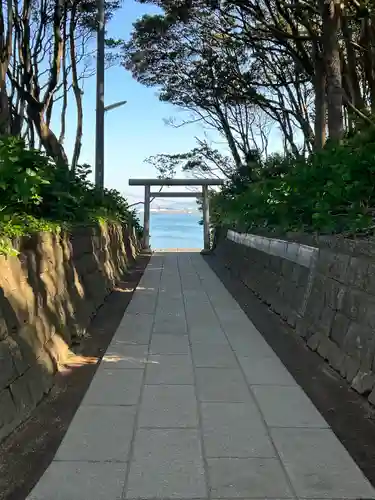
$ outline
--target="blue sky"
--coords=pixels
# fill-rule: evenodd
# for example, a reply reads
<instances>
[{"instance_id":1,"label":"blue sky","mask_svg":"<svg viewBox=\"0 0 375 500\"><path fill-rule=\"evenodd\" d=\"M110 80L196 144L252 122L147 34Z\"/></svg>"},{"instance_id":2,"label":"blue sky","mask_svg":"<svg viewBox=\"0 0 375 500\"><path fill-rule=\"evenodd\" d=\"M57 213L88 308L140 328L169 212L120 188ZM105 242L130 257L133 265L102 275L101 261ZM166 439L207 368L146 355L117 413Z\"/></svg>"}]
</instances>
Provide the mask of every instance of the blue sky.
<instances>
[{"instance_id":1,"label":"blue sky","mask_svg":"<svg viewBox=\"0 0 375 500\"><path fill-rule=\"evenodd\" d=\"M143 188L129 187L128 182L129 177L156 177L155 169L143 162L145 158L160 153L175 153L188 151L195 146L195 136L203 137L204 131L201 125L191 125L176 129L164 124L163 119L171 117L183 118L181 111L175 107L159 101L155 89L146 88L133 80L131 74L121 67L113 67L106 70L105 87L105 105L124 100L128 103L105 114L105 185L109 188L115 188L129 198L130 202L138 201L143 195ZM96 81L95 76L84 81L84 127L83 144L80 162L95 165L95 93ZM128 39L135 20L145 13L157 13L156 7L140 4L132 0L124 0L121 10L117 11L113 19L107 27L108 37ZM67 130L65 148L70 158L75 134L75 105L71 97L67 115ZM51 122L55 132L59 133L59 117L57 113Z\"/></svg>"},{"instance_id":2,"label":"blue sky","mask_svg":"<svg viewBox=\"0 0 375 500\"><path fill-rule=\"evenodd\" d=\"M155 169L143 162L145 158L159 153L173 153L186 151L195 146L194 135L202 136L202 128L198 126L191 126L175 129L164 124L163 119L173 116L177 117L181 116L181 112L173 106L159 102L155 89L150 89L138 84L123 67L113 67L106 70L105 87L105 104L126 100L128 104L106 113L105 118L105 185L109 188L115 188L130 198L138 199L142 196L143 188L128 187L128 177L156 177ZM95 165L95 89L96 83L95 76L85 81L83 101L84 109L84 127L83 144L80 162ZM129 38L133 22L144 13L156 12L155 8L139 4L131 0L124 0L123 6L107 27L108 36L115 38ZM67 115L67 131L65 147L70 157L74 141L75 131L75 107L72 97ZM53 124L55 130L59 131L58 112Z\"/></svg>"}]
</instances>

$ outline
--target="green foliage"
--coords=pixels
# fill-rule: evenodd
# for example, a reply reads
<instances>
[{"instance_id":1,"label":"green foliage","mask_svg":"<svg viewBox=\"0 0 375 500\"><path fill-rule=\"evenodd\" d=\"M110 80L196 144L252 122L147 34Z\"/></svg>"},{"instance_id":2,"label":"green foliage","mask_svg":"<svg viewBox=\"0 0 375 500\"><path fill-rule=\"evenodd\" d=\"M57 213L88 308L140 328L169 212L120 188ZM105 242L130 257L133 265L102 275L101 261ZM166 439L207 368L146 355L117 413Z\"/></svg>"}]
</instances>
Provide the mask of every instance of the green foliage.
<instances>
[{"instance_id":1,"label":"green foliage","mask_svg":"<svg viewBox=\"0 0 375 500\"><path fill-rule=\"evenodd\" d=\"M244 102L244 97L252 93L258 95L253 86L253 80L249 73L249 59L245 44L233 36L222 36L223 31L233 30L229 19L225 19L225 26L221 24L224 20L215 14L211 6L205 1L177 0L150 0L142 3L156 3L161 10L158 14L145 14L134 23L130 40L123 47L123 64L139 82L147 86L158 87L159 100L191 109L197 107L207 111L217 112L218 102L233 105ZM238 73L239 67L244 74L245 83L248 88L244 88L243 81L239 82Z\"/></svg>"},{"instance_id":2,"label":"green foliage","mask_svg":"<svg viewBox=\"0 0 375 500\"><path fill-rule=\"evenodd\" d=\"M15 249L14 248L9 238L5 237L0 237L0 255L15 256L17 256L19 252Z\"/></svg>"},{"instance_id":3,"label":"green foliage","mask_svg":"<svg viewBox=\"0 0 375 500\"><path fill-rule=\"evenodd\" d=\"M368 230L372 226L375 214L375 129L369 130L347 139L341 144L327 144L326 148L306 159L302 158L296 159L291 156L282 157L278 155L263 162L259 160L257 168L252 171L252 178L237 186L233 178L218 195L213 195L213 223L238 227L245 231L255 231L261 229L276 231L298 231L328 233L356 232Z\"/></svg>"},{"instance_id":4,"label":"green foliage","mask_svg":"<svg viewBox=\"0 0 375 500\"><path fill-rule=\"evenodd\" d=\"M135 212L129 209L127 201L116 190L98 189L87 179L91 168L87 165L80 166L74 173L65 167L58 166L50 159L40 151L27 149L21 139L13 137L0 138L0 253L10 253L10 247L9 238L15 237L40 231L55 231L59 228L79 224L84 224L99 220L111 220L133 225L137 231L141 232L141 228L136 217Z\"/></svg>"}]
</instances>

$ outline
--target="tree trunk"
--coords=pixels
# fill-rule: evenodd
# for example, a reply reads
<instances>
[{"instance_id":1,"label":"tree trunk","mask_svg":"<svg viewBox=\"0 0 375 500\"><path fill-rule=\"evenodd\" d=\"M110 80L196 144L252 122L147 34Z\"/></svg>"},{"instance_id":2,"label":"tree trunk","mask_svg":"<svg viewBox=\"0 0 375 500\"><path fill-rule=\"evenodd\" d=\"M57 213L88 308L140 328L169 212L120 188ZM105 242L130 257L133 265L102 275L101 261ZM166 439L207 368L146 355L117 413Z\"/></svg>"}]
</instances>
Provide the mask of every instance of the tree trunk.
<instances>
[{"instance_id":1,"label":"tree trunk","mask_svg":"<svg viewBox=\"0 0 375 500\"><path fill-rule=\"evenodd\" d=\"M46 115L46 123L47 127L51 127L50 126L52 115L53 108L54 104L54 102L53 95L49 102L48 106L45 113Z\"/></svg>"},{"instance_id":2,"label":"tree trunk","mask_svg":"<svg viewBox=\"0 0 375 500\"><path fill-rule=\"evenodd\" d=\"M347 59L347 71L346 73L348 82L348 86L350 90L350 96L352 103L357 109L361 110L365 107L361 92L358 76L357 67L357 60L355 51L352 44L352 32L347 16L343 15L341 19L342 29L343 34L345 43Z\"/></svg>"},{"instance_id":3,"label":"tree trunk","mask_svg":"<svg viewBox=\"0 0 375 500\"><path fill-rule=\"evenodd\" d=\"M74 36L76 25L76 15L77 5L75 2L72 8L69 30L70 34L70 54L72 74L72 86L76 102L77 114L76 134L71 166L73 172L76 168L78 163L82 145L83 125L83 117L82 94L79 84L77 69L75 42Z\"/></svg>"},{"instance_id":4,"label":"tree trunk","mask_svg":"<svg viewBox=\"0 0 375 500\"><path fill-rule=\"evenodd\" d=\"M6 135L10 133L11 129L11 118L9 106L9 102L6 87L4 83L0 88L0 135Z\"/></svg>"},{"instance_id":5,"label":"tree trunk","mask_svg":"<svg viewBox=\"0 0 375 500\"><path fill-rule=\"evenodd\" d=\"M297 146L294 141L293 129L292 128L289 117L288 118L288 113L284 111L284 112L277 113L278 117L277 120L284 135L284 154L287 154L289 152L288 143L293 154L297 159L300 155L300 153Z\"/></svg>"},{"instance_id":6,"label":"tree trunk","mask_svg":"<svg viewBox=\"0 0 375 500\"><path fill-rule=\"evenodd\" d=\"M68 166L68 159L65 152L63 147L59 142L56 136L48 126L44 118L44 112L37 107L29 104L28 107L28 114L32 121L36 129L40 139L41 144L44 148L48 156L52 157L58 164Z\"/></svg>"},{"instance_id":7,"label":"tree trunk","mask_svg":"<svg viewBox=\"0 0 375 500\"><path fill-rule=\"evenodd\" d=\"M49 79L43 102L44 110L46 110L56 88L59 79L62 59L63 55L63 39L61 31L61 23L63 15L63 0L55 0L55 6L53 20L53 37L54 41L53 50L53 55Z\"/></svg>"},{"instance_id":8,"label":"tree trunk","mask_svg":"<svg viewBox=\"0 0 375 500\"><path fill-rule=\"evenodd\" d=\"M12 0L7 0L6 6L7 12L7 28L5 31L5 24L3 12L3 2L0 6L0 87L0 135L9 134L11 129L11 116L6 85L6 77L10 60L12 53L13 38L12 34L13 30L13 9Z\"/></svg>"},{"instance_id":9,"label":"tree trunk","mask_svg":"<svg viewBox=\"0 0 375 500\"><path fill-rule=\"evenodd\" d=\"M339 42L340 17L340 3L336 0L320 0L322 11L323 33L322 39L323 43L323 54L326 70L327 88L328 130L330 139L339 140L343 137L343 100L342 79Z\"/></svg>"},{"instance_id":10,"label":"tree trunk","mask_svg":"<svg viewBox=\"0 0 375 500\"><path fill-rule=\"evenodd\" d=\"M238 168L242 167L242 162L229 124L220 107L220 104L218 104L215 109L220 120L223 131L236 166Z\"/></svg>"},{"instance_id":11,"label":"tree trunk","mask_svg":"<svg viewBox=\"0 0 375 500\"><path fill-rule=\"evenodd\" d=\"M28 137L29 135L28 143L29 141L29 146L31 149L35 149L35 139L34 126L32 120L29 119L28 121L29 125L29 132Z\"/></svg>"},{"instance_id":12,"label":"tree trunk","mask_svg":"<svg viewBox=\"0 0 375 500\"><path fill-rule=\"evenodd\" d=\"M326 139L326 81L324 68L324 64L319 54L315 55L315 79L314 83L315 97L315 106L314 129L315 139L314 146L314 150L319 150L324 147Z\"/></svg>"},{"instance_id":13,"label":"tree trunk","mask_svg":"<svg viewBox=\"0 0 375 500\"><path fill-rule=\"evenodd\" d=\"M63 54L63 39L61 33L61 25L63 14L63 4L62 0L55 0L53 23L53 55L46 92L42 103L35 99L29 92L25 92L23 97L25 98L28 104L27 113L32 120L39 137L41 146L44 148L48 156L52 157L58 164L68 166L68 160L64 149L49 126L50 119L49 112L53 103L53 95L59 79L61 65L61 61Z\"/></svg>"},{"instance_id":14,"label":"tree trunk","mask_svg":"<svg viewBox=\"0 0 375 500\"><path fill-rule=\"evenodd\" d=\"M373 15L369 18L363 19L362 33L360 40L361 45L365 46L367 50L363 50L362 56L362 60L364 69L365 77L367 81L369 90L371 104L371 108L372 112L375 112L375 15Z\"/></svg>"},{"instance_id":15,"label":"tree trunk","mask_svg":"<svg viewBox=\"0 0 375 500\"><path fill-rule=\"evenodd\" d=\"M60 143L63 144L65 139L66 125L66 116L68 100L68 84L67 67L66 60L67 56L66 52L67 44L67 5L65 4L64 8L63 31L63 43L62 68L63 90L63 99L61 113L61 126L59 140Z\"/></svg>"}]
</instances>

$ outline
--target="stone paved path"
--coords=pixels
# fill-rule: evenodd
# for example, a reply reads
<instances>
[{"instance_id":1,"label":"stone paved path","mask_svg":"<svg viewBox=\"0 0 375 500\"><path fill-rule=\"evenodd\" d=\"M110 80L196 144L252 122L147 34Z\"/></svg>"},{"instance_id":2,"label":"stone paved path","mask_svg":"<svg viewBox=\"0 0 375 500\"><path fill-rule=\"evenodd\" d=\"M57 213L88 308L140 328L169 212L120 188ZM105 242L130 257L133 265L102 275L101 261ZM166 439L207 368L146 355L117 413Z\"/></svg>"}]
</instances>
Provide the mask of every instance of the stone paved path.
<instances>
[{"instance_id":1,"label":"stone paved path","mask_svg":"<svg viewBox=\"0 0 375 500\"><path fill-rule=\"evenodd\" d=\"M342 499L375 498L374 491L321 416L272 350L198 253L170 253L154 254L95 377L52 463L30 496L29 500L212 499Z\"/></svg>"}]
</instances>

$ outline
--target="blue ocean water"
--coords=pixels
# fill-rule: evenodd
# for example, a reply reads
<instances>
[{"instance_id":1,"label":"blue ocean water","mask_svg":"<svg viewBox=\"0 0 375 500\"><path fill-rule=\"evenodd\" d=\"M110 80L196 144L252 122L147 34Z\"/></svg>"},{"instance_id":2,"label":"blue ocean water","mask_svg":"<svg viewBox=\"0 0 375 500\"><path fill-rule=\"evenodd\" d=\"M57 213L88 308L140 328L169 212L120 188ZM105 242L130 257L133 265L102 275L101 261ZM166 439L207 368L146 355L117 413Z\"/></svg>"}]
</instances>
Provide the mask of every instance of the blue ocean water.
<instances>
[{"instance_id":1,"label":"blue ocean water","mask_svg":"<svg viewBox=\"0 0 375 500\"><path fill-rule=\"evenodd\" d=\"M203 228L199 223L201 216L199 213L177 213L151 212L150 227L150 242L152 249L177 248L203 248Z\"/></svg>"}]
</instances>

